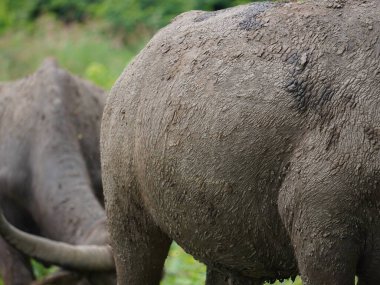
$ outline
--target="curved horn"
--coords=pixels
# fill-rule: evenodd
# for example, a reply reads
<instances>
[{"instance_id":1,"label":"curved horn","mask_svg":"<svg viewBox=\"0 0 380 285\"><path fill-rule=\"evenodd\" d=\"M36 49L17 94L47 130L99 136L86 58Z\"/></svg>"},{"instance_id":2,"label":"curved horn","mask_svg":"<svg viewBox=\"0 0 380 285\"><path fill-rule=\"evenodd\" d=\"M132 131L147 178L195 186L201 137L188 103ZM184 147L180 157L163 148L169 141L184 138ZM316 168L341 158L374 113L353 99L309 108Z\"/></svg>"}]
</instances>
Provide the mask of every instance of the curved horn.
<instances>
[{"instance_id":1,"label":"curved horn","mask_svg":"<svg viewBox=\"0 0 380 285\"><path fill-rule=\"evenodd\" d=\"M82 245L71 245L66 243L54 241L20 231L8 222L2 213L0 213L0 233L3 237L6 240L17 249L27 255L47 262L53 264L58 265L64 268L83 271L109 271L115 269L114 260L110 246Z\"/></svg>"}]
</instances>

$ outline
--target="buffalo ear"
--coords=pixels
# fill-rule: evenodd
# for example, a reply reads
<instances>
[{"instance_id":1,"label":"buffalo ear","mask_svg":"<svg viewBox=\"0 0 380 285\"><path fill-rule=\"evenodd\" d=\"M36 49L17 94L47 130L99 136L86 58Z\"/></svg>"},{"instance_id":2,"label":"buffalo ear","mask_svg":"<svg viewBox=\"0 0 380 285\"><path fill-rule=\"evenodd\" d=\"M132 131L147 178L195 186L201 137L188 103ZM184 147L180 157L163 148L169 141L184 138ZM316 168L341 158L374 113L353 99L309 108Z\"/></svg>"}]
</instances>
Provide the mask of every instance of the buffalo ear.
<instances>
[{"instance_id":1,"label":"buffalo ear","mask_svg":"<svg viewBox=\"0 0 380 285\"><path fill-rule=\"evenodd\" d=\"M56 273L54 273L41 280L33 282L31 285L70 285L77 284L75 283L81 281L82 277L78 274L73 272L65 271L59 271Z\"/></svg>"}]
</instances>

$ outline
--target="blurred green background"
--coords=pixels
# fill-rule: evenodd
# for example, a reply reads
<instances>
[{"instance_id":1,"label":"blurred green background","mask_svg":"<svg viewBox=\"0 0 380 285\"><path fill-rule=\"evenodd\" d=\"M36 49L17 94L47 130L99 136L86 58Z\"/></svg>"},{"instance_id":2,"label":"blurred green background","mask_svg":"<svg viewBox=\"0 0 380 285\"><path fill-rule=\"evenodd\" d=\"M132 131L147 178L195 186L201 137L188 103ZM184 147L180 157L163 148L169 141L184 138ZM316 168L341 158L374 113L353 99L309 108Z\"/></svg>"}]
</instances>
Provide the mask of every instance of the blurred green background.
<instances>
[{"instance_id":1,"label":"blurred green background","mask_svg":"<svg viewBox=\"0 0 380 285\"><path fill-rule=\"evenodd\" d=\"M104 88L110 88L115 80L127 64L157 30L170 22L172 18L182 12L195 9L208 10L215 10L249 2L248 0L164 0L160 1L152 0L0 0L0 80L11 80L32 72L46 56L54 56L64 68L93 81Z\"/></svg>"},{"instance_id":2,"label":"blurred green background","mask_svg":"<svg viewBox=\"0 0 380 285\"><path fill-rule=\"evenodd\" d=\"M134 56L157 30L170 22L172 18L182 12L195 9L202 10L216 10L250 2L246 0L163 0L159 1L151 0L0 0L0 81L10 81L21 77L33 72L46 56L52 56L57 58L61 66L82 77L90 80L106 89L110 89L114 82L122 71ZM173 244L165 265L165 277L161 285L193 285L204 284L205 276L205 266L197 262L177 245ZM33 260L35 275L41 278L55 269L47 269ZM289 280L279 284L301 284L299 277L294 283Z\"/></svg>"}]
</instances>

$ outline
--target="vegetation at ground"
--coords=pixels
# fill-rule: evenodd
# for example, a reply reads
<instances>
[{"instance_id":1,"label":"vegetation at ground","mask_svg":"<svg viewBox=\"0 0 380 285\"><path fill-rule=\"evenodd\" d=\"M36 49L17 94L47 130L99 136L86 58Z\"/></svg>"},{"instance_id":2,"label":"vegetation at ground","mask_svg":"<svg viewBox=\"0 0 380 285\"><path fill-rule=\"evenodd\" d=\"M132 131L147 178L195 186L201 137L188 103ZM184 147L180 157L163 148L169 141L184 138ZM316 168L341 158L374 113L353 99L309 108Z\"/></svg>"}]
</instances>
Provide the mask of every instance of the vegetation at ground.
<instances>
[{"instance_id":1,"label":"vegetation at ground","mask_svg":"<svg viewBox=\"0 0 380 285\"><path fill-rule=\"evenodd\" d=\"M159 28L168 23L173 17L182 12L193 9L210 10L215 10L249 2L249 0L167 0L163 1L145 0L0 0L0 81L8 81L17 79L33 72L45 57L55 57L61 66L82 77L92 81L106 89L109 90L122 71L155 32ZM160 285L197 285L204 284L205 276L205 266L195 260L174 243L165 264L165 276ZM34 272L39 279L52 272L56 268L46 268L36 262L32 261ZM294 283L290 280L281 283L277 280L276 285L302 285L298 277Z\"/></svg>"}]
</instances>

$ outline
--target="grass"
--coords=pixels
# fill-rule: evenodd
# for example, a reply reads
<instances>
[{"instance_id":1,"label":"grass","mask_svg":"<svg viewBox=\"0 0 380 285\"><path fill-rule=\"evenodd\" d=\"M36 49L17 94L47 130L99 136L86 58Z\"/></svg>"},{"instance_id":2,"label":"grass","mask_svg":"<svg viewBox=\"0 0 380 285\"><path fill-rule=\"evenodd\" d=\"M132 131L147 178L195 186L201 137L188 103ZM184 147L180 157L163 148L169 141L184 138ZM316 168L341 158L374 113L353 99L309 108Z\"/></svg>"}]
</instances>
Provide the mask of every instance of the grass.
<instances>
[{"instance_id":1,"label":"grass","mask_svg":"<svg viewBox=\"0 0 380 285\"><path fill-rule=\"evenodd\" d=\"M105 30L101 23L93 23L85 25L76 24L70 25L64 25L45 15L35 25L26 29L9 31L0 37L0 81L7 81L24 76L33 72L46 57L55 57L59 62L61 66L69 70L73 73L79 75L93 81L104 88L109 89L120 74L127 64L145 43L142 36L138 42L131 43L128 47L124 46L118 38L110 36L103 32Z\"/></svg>"}]
</instances>

